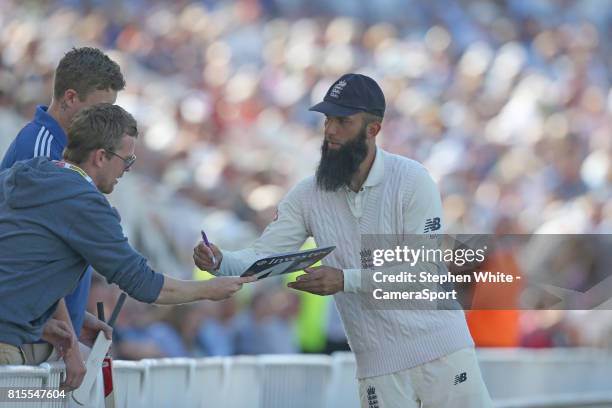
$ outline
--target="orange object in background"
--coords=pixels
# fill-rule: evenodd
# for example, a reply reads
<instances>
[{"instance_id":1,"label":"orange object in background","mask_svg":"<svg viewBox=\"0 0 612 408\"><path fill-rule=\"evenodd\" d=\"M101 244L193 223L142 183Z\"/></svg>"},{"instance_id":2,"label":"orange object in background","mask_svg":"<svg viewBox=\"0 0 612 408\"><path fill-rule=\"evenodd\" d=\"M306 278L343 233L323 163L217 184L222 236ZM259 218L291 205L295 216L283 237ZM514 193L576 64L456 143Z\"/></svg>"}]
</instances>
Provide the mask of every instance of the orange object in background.
<instances>
[{"instance_id":1,"label":"orange object in background","mask_svg":"<svg viewBox=\"0 0 612 408\"><path fill-rule=\"evenodd\" d=\"M476 347L518 347L520 338L519 333L519 320L520 312L516 310L477 310L473 311L468 311L466 315L468 326L474 340Z\"/></svg>"},{"instance_id":2,"label":"orange object in background","mask_svg":"<svg viewBox=\"0 0 612 408\"><path fill-rule=\"evenodd\" d=\"M519 321L520 313L518 299L521 291L524 286L524 278L511 250L499 250L489 256L479 269L483 271L502 272L521 278L515 280L511 283L475 283L471 308L466 314L468 326L477 347L518 347L520 338L519 329Z\"/></svg>"}]
</instances>

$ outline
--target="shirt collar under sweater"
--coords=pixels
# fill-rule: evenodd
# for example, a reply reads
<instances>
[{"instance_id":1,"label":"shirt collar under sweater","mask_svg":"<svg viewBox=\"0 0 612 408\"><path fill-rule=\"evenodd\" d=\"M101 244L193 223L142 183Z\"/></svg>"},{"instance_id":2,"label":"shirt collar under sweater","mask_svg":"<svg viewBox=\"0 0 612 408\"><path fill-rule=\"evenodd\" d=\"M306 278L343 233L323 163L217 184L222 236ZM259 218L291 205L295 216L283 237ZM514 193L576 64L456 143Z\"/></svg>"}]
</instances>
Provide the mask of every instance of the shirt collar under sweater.
<instances>
[{"instance_id":1,"label":"shirt collar under sweater","mask_svg":"<svg viewBox=\"0 0 612 408\"><path fill-rule=\"evenodd\" d=\"M372 187L382 182L384 175L384 155L381 148L376 147L376 151L374 160L367 177L365 181L362 186L362 189L366 187ZM345 186L345 190L351 191L349 186Z\"/></svg>"}]
</instances>

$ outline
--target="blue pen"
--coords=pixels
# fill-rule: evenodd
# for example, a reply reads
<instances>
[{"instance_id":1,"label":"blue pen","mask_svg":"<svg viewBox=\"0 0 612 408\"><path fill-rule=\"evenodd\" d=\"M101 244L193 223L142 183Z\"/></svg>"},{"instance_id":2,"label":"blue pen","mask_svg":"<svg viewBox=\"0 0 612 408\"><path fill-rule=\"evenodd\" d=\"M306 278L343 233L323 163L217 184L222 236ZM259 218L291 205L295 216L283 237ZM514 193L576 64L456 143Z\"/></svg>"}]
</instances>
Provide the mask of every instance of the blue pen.
<instances>
[{"instance_id":1,"label":"blue pen","mask_svg":"<svg viewBox=\"0 0 612 408\"><path fill-rule=\"evenodd\" d=\"M211 249L211 253L212 251L212 249L209 241L208 240L206 233L205 234L204 230L201 230L201 233L204 244ZM214 252L212 256L212 261L215 266L216 264L216 260L214 254Z\"/></svg>"}]
</instances>

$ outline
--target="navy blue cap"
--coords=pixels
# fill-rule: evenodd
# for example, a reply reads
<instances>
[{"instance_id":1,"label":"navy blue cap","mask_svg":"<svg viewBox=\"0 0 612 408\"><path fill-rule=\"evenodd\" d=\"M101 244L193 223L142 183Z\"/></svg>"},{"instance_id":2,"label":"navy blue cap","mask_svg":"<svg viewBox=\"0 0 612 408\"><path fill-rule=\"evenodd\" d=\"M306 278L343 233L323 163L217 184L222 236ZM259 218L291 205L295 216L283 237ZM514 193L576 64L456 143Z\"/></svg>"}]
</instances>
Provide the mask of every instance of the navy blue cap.
<instances>
[{"instance_id":1,"label":"navy blue cap","mask_svg":"<svg viewBox=\"0 0 612 408\"><path fill-rule=\"evenodd\" d=\"M359 112L367 112L382 117L384 116L385 106L385 99L382 90L373 79L365 75L349 73L344 75L339 79L330 87L325 96L323 102L314 105L309 110L323 113L330 116L338 116L340 117L352 115Z\"/></svg>"}]
</instances>

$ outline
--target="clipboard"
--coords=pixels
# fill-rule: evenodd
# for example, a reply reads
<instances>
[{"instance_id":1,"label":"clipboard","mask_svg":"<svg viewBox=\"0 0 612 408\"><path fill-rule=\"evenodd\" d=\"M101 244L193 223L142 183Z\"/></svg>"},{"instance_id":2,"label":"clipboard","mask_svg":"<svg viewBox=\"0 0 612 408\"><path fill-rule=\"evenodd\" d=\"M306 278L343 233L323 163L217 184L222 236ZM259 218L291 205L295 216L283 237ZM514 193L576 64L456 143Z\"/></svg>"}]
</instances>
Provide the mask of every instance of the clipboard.
<instances>
[{"instance_id":1,"label":"clipboard","mask_svg":"<svg viewBox=\"0 0 612 408\"><path fill-rule=\"evenodd\" d=\"M273 276L277 276L302 270L312 265L322 259L334 250L336 246L330 246L300 251L277 254L260 259L253 263L246 271L240 275L243 277L256 275L258 280Z\"/></svg>"}]
</instances>

